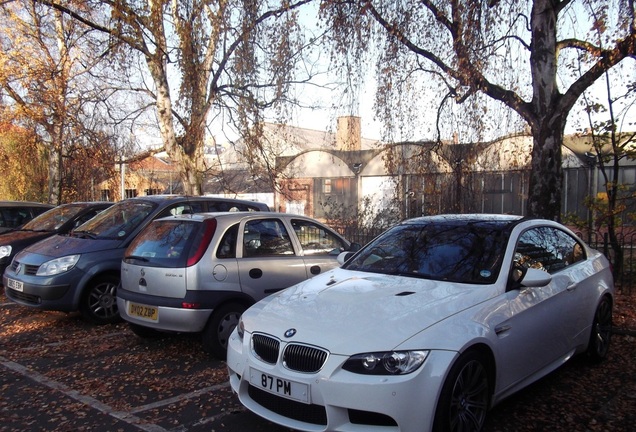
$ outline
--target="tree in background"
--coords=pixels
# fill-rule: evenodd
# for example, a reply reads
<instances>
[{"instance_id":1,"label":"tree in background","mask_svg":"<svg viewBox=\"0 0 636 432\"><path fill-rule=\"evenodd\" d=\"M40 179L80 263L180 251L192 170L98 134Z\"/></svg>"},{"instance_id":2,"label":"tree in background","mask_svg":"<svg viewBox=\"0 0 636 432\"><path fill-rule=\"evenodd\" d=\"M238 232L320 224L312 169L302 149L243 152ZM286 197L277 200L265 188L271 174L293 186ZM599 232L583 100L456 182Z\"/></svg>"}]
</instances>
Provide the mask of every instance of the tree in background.
<instances>
[{"instance_id":1,"label":"tree in background","mask_svg":"<svg viewBox=\"0 0 636 432\"><path fill-rule=\"evenodd\" d=\"M64 163L72 157L69 152L79 143L86 143L98 135L97 143L103 143L102 135L98 132L104 125L103 119L96 121L100 116L99 104L105 99L103 84L99 78L102 57L107 40L98 32L87 32L85 27L56 10L41 5L36 2L15 0L11 2L3 2L0 7L0 18L4 30L0 36L0 88L5 104L3 112L4 120L19 125L26 125L36 133L38 142L46 146L48 158L48 193L45 201L56 204L72 200L76 195L72 190L76 185L63 183L69 178L64 173L75 172L76 168L96 164L95 154L90 154L73 166L65 167ZM101 162L114 165L113 160Z\"/></svg>"},{"instance_id":2,"label":"tree in background","mask_svg":"<svg viewBox=\"0 0 636 432\"><path fill-rule=\"evenodd\" d=\"M0 184L0 200L19 200L41 202L47 201L47 159L46 148L39 140L38 136L32 131L3 122L0 126L0 170L3 174Z\"/></svg>"},{"instance_id":3,"label":"tree in background","mask_svg":"<svg viewBox=\"0 0 636 432\"><path fill-rule=\"evenodd\" d=\"M607 71L636 53L636 31L634 2L625 0L472 0L418 0L373 1L369 0L322 0L321 15L333 31L334 52L349 72L356 63L359 71L365 67L370 54L377 57L376 70L379 83L376 106L377 116L384 121L388 129L407 128L431 105L437 103L438 118L448 108L447 104L452 101L470 108L459 114L464 124L472 120L473 130L484 130L489 123L495 131L504 126L501 118L490 117L492 106L507 108L529 126L534 141L527 208L528 215L556 219L560 217L562 185L562 162L561 147L568 115L583 92ZM566 80L565 71L575 70L581 62L585 65L580 74ZM600 31L603 44L597 43Z\"/></svg>"},{"instance_id":4,"label":"tree in background","mask_svg":"<svg viewBox=\"0 0 636 432\"><path fill-rule=\"evenodd\" d=\"M179 164L185 193L201 194L203 152L207 129L215 117L234 125L250 148L247 156L250 162L257 163L264 153L259 125L262 120L264 110L271 109L282 116L289 88L298 66L303 60L301 53L305 47L298 23L297 9L312 0L286 1L256 1L230 0L226 1L202 0L138 2L134 1L89 1L91 11L63 2L39 0L39 3L72 17L89 28L102 32L126 48L131 64L135 64L134 56L138 56L146 66L140 77L150 77L150 84L141 83L138 87L154 102L163 145L172 161Z\"/></svg>"},{"instance_id":5,"label":"tree in background","mask_svg":"<svg viewBox=\"0 0 636 432\"><path fill-rule=\"evenodd\" d=\"M621 178L621 164L627 159L636 160L636 133L623 131L624 127L633 128L634 124L624 122L628 112L632 108L636 94L634 83L619 87L610 85L612 81L607 72L605 76L605 102L598 100L592 95L585 94L582 100L583 105L587 114L589 143L591 152L586 153L590 158L591 171L596 169L601 177L600 183L606 191L598 196L589 196L587 204L591 208L593 226L596 230L607 233L609 244L613 253L613 265L615 274L622 275L623 251L619 233L620 226L624 217L635 218L634 209L629 206L636 194ZM594 114L604 113L605 120L595 120ZM616 111L620 101L629 101L622 104L623 109ZM630 209L632 213L625 215ZM592 190L597 187L594 183Z\"/></svg>"}]
</instances>

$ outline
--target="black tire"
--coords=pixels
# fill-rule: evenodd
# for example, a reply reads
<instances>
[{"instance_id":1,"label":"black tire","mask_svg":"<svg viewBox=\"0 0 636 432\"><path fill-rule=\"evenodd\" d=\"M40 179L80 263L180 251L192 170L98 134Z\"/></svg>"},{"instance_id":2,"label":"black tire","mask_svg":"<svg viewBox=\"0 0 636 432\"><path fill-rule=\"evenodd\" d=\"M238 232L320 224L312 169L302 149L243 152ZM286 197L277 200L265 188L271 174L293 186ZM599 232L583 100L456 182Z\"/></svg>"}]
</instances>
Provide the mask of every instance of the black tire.
<instances>
[{"instance_id":1,"label":"black tire","mask_svg":"<svg viewBox=\"0 0 636 432\"><path fill-rule=\"evenodd\" d=\"M82 295L79 308L82 315L86 320L99 325L115 323L121 320L118 309L116 298L117 288L120 282L118 277L105 275L97 278L88 285Z\"/></svg>"},{"instance_id":2,"label":"black tire","mask_svg":"<svg viewBox=\"0 0 636 432\"><path fill-rule=\"evenodd\" d=\"M604 296L599 303L595 312L587 352L590 361L594 363L598 363L605 359L609 351L612 332L612 303L610 297Z\"/></svg>"},{"instance_id":3,"label":"black tire","mask_svg":"<svg viewBox=\"0 0 636 432\"><path fill-rule=\"evenodd\" d=\"M128 323L131 330L134 334L143 339L149 339L162 337L163 333L159 331L152 328L147 327L132 323Z\"/></svg>"},{"instance_id":4,"label":"black tire","mask_svg":"<svg viewBox=\"0 0 636 432\"><path fill-rule=\"evenodd\" d=\"M247 307L238 303L230 303L215 309L202 335L202 342L204 351L220 360L225 360L226 358L228 341L231 334L238 323L240 317Z\"/></svg>"},{"instance_id":5,"label":"black tire","mask_svg":"<svg viewBox=\"0 0 636 432\"><path fill-rule=\"evenodd\" d=\"M477 352L466 352L453 364L444 384L437 405L433 429L437 432L454 432L465 431L478 432L483 428L490 403L490 384L488 374L484 360Z\"/></svg>"}]
</instances>

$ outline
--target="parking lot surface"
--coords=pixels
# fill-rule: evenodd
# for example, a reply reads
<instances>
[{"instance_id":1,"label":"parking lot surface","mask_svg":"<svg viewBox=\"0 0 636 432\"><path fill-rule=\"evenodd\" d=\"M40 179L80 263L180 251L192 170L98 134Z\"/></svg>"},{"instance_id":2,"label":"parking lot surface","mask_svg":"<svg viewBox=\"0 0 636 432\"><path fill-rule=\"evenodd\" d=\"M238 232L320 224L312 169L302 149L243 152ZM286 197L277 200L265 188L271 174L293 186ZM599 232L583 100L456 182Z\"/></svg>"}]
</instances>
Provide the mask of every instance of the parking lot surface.
<instances>
[{"instance_id":1,"label":"parking lot surface","mask_svg":"<svg viewBox=\"0 0 636 432\"><path fill-rule=\"evenodd\" d=\"M192 336L172 335L156 339L142 340L135 336L124 323L96 327L83 321L79 315L36 311L9 302L2 292L0 301L0 431L193 431L290 432L244 410L229 388L225 364L204 354L198 339ZM592 366L582 358L575 358L562 368L499 405L490 414L485 431L636 431L636 339L631 334L616 334L610 356L602 365Z\"/></svg>"}]
</instances>

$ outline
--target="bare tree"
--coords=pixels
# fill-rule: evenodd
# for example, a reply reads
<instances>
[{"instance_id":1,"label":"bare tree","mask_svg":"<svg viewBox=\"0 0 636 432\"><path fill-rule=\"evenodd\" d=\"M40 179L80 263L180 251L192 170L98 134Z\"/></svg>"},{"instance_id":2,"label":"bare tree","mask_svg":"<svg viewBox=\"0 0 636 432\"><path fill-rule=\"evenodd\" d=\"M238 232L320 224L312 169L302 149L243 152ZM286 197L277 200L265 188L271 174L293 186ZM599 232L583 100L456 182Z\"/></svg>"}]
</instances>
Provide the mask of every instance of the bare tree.
<instances>
[{"instance_id":1,"label":"bare tree","mask_svg":"<svg viewBox=\"0 0 636 432\"><path fill-rule=\"evenodd\" d=\"M590 158L591 169L598 169L605 192L605 199L590 196L588 203L592 210L594 224L597 228L604 227L607 231L610 246L613 252L613 265L615 274L621 275L623 266L623 251L618 232L621 221L624 212L629 209L628 203L634 199L634 192L621 182L621 166L626 159L636 159L636 153L634 146L636 139L636 133L623 131L625 117L633 104L634 94L634 84L627 85L626 93L614 94L611 84L611 80L607 72L604 77L605 85L605 103L595 101L593 95L583 94L583 102L587 115L591 152L586 153ZM621 101L627 100L626 109L622 111L617 109ZM594 114L604 113L605 120L594 120Z\"/></svg>"},{"instance_id":2,"label":"bare tree","mask_svg":"<svg viewBox=\"0 0 636 432\"><path fill-rule=\"evenodd\" d=\"M265 109L274 109L284 102L304 45L298 23L297 9L312 0L284 1L266 1L162 0L149 2L97 0L90 3L101 12L99 20L61 1L38 0L42 4L47 5L72 17L89 27L107 34L114 40L125 45L132 54L141 55L153 84L143 89L154 102L163 144L171 159L180 166L185 192L191 194L201 194L203 166L203 151L207 129L212 117L220 117L238 127L251 147L248 156L255 160L261 156L258 125Z\"/></svg>"},{"instance_id":3,"label":"bare tree","mask_svg":"<svg viewBox=\"0 0 636 432\"><path fill-rule=\"evenodd\" d=\"M438 100L441 105L453 101L463 104L481 100L481 112L477 119L484 128L487 115L485 99L492 100L516 113L530 128L534 141L527 210L529 215L556 219L560 217L562 184L561 146L568 115L583 92L608 70L636 53L636 26L634 22L634 2L630 0L438 0L402 0L382 1L360 0L322 0L322 16L334 31L333 41L337 53L346 55L348 65L356 60L367 59L367 53L377 54L377 69L380 85L378 116L391 125L395 117L406 113L410 120L418 111L406 102L409 97L418 102L421 111L431 103L432 93L413 97L413 90L432 89L427 83L434 82L446 91ZM580 59L587 65L578 76L566 81L561 78ZM601 30L604 44L598 45L596 28ZM501 120L491 119L493 129L501 126ZM585 38L587 29L593 29L593 39ZM385 102L400 101L400 107Z\"/></svg>"},{"instance_id":4,"label":"bare tree","mask_svg":"<svg viewBox=\"0 0 636 432\"><path fill-rule=\"evenodd\" d=\"M73 172L72 168L64 166L64 159L70 157L69 153L79 142L103 145L102 122L90 124L90 120L100 116L95 110L95 101L103 98L95 80L100 58L94 54L99 53L104 40L97 32L86 32L85 28L61 13L33 2L16 0L0 4L0 17L4 30L0 38L0 94L4 94L6 104L3 113L4 120L33 128L40 142L46 145L48 157L48 202L56 204L74 198L77 194L71 190L76 185L66 184L64 172ZM76 164L83 167L88 161L96 162L94 155ZM90 137L99 137L93 142Z\"/></svg>"}]
</instances>

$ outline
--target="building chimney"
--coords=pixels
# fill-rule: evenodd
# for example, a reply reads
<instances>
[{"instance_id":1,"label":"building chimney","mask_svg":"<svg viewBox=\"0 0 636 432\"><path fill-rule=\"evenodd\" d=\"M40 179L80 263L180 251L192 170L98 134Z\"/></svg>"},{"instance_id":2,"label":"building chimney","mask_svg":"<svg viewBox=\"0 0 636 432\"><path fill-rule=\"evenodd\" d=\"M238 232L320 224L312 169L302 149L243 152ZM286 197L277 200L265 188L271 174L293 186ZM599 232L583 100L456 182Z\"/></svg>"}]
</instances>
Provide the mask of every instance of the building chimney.
<instances>
[{"instance_id":1,"label":"building chimney","mask_svg":"<svg viewBox=\"0 0 636 432\"><path fill-rule=\"evenodd\" d=\"M361 117L349 116L338 117L336 140L336 146L338 150L347 151L356 151L361 150Z\"/></svg>"}]
</instances>

